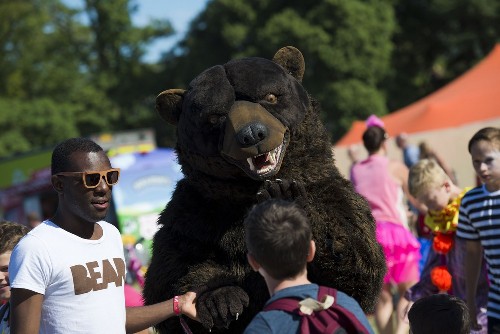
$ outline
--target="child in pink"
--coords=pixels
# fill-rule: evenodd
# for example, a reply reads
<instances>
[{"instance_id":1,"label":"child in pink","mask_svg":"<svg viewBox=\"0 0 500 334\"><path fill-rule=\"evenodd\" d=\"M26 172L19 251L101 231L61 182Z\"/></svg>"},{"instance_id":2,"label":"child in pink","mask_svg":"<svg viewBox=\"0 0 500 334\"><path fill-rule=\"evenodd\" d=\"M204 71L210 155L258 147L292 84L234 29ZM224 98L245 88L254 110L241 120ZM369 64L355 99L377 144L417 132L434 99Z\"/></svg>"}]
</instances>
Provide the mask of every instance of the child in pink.
<instances>
[{"instance_id":1,"label":"child in pink","mask_svg":"<svg viewBox=\"0 0 500 334\"><path fill-rule=\"evenodd\" d=\"M375 310L375 320L380 333L392 333L392 321L393 305L392 286L396 284L400 297L410 287L419 280L419 276L420 244L407 227L406 209L404 203L404 195L415 202L407 192L408 168L401 162L389 160L386 156L386 140L388 136L383 128L379 125L368 126L363 136L363 143L369 154L368 158L354 165L352 169L351 178L357 192L367 199L376 222L377 239L382 246L386 257L388 271L384 279L384 286ZM407 323L399 322L396 329L396 333L408 333L409 328ZM398 313L405 307L403 303L398 302Z\"/></svg>"}]
</instances>

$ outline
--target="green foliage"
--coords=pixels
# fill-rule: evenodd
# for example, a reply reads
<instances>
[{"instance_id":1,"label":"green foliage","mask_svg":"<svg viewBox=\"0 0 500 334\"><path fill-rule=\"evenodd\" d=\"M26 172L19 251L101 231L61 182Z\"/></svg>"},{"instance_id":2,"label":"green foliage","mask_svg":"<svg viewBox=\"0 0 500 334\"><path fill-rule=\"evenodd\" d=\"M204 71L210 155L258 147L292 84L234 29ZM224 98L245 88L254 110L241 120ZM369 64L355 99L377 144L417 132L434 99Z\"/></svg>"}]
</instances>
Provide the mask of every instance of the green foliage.
<instances>
[{"instance_id":1,"label":"green foliage","mask_svg":"<svg viewBox=\"0 0 500 334\"><path fill-rule=\"evenodd\" d=\"M206 7L191 23L186 37L157 64L144 63L143 56L149 43L159 37L167 37L174 31L167 20L153 20L147 26L137 27L132 24L131 16L141 4L139 0L82 0L84 8L69 8L60 0L2 0L0 6L0 158L54 144L64 137L138 128L153 127L156 132L159 146L173 146L176 129L165 124L154 111L154 98L160 91L170 88L186 88L190 80L206 68L238 57L259 56L271 58L281 46L294 45L303 52L306 62L304 85L321 103L325 122L335 141L343 135L353 120L364 119L371 114L381 115L406 105L434 91L466 71L491 51L500 36L500 0L326 0L209 0Z\"/></svg>"},{"instance_id":2,"label":"green foliage","mask_svg":"<svg viewBox=\"0 0 500 334\"><path fill-rule=\"evenodd\" d=\"M395 49L392 56L392 71L383 85L389 97L388 104L390 110L398 109L436 90L454 79L469 69L488 54L500 39L500 2L496 0L480 0L476 1L464 0L398 0L395 6L395 10L399 28L394 37Z\"/></svg>"},{"instance_id":3,"label":"green foliage","mask_svg":"<svg viewBox=\"0 0 500 334\"><path fill-rule=\"evenodd\" d=\"M19 99L0 99L0 133L2 133L0 144L0 156L7 156L12 154L12 152L22 152L51 145L68 137L79 135L74 121L72 121L76 112L75 106L69 103L59 104L48 98L41 98L28 101L24 101Z\"/></svg>"},{"instance_id":4,"label":"green foliage","mask_svg":"<svg viewBox=\"0 0 500 334\"><path fill-rule=\"evenodd\" d=\"M335 140L348 129L352 120L373 112L380 114L386 113L384 95L378 86L389 72L392 47L391 38L395 28L393 9L390 1L373 0L369 1L355 0L348 1L336 0L314 1L276 1L212 0L207 7L193 22L186 38L180 45L181 55L169 57L166 73L174 73L172 80L167 80L166 84L175 87L185 87L191 78L207 67L225 62L232 58L247 56L261 56L270 58L280 48L287 45L294 45L302 51L306 60L306 69L304 84L311 94L319 98L326 116L327 123ZM354 85L362 90L363 97L370 98L362 103L357 102L355 98L347 98L352 92L352 85L342 88L343 83L358 82ZM343 101L333 99L331 93L343 98ZM349 105L346 101L356 102L356 105Z\"/></svg>"},{"instance_id":5,"label":"green foliage","mask_svg":"<svg viewBox=\"0 0 500 334\"><path fill-rule=\"evenodd\" d=\"M136 5L128 0L104 1L86 0L84 10L69 8L59 0L5 0L0 3L0 128L2 132L0 139L0 158L54 144L69 136L87 135L108 131L152 127L156 120L154 112L154 84L149 81L157 75L157 66L145 63L142 59L148 44L156 38L168 36L174 31L168 21L156 20L143 27L134 27L129 16L137 9Z\"/></svg>"}]
</instances>

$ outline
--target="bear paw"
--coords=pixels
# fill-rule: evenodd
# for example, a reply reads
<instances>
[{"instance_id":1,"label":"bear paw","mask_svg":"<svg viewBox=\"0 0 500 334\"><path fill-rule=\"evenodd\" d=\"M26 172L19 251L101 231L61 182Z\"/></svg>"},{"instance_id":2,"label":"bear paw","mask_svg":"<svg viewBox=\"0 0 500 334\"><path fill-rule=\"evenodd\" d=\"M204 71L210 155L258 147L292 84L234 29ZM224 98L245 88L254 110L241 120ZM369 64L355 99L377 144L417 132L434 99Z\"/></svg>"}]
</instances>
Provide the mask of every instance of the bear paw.
<instances>
[{"instance_id":1,"label":"bear paw","mask_svg":"<svg viewBox=\"0 0 500 334\"><path fill-rule=\"evenodd\" d=\"M238 318L243 312L244 308L248 306L249 300L248 294L241 288L236 286L224 286L211 291L207 291L200 295L196 303L197 315L201 323L205 328L210 329L213 327L222 328L220 327L228 328L230 323Z\"/></svg>"}]
</instances>

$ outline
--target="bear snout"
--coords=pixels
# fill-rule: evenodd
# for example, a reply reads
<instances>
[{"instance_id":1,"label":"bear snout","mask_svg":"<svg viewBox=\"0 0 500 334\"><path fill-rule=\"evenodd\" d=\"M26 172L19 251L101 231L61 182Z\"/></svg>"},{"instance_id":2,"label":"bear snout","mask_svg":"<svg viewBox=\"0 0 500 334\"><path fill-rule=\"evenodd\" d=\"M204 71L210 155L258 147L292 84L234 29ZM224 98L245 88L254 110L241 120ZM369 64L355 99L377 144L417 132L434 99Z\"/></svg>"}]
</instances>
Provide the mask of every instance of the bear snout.
<instances>
[{"instance_id":1,"label":"bear snout","mask_svg":"<svg viewBox=\"0 0 500 334\"><path fill-rule=\"evenodd\" d=\"M264 140L268 137L269 131L266 125L260 122L251 122L240 129L236 135L236 139L242 147L249 147L255 145Z\"/></svg>"}]
</instances>

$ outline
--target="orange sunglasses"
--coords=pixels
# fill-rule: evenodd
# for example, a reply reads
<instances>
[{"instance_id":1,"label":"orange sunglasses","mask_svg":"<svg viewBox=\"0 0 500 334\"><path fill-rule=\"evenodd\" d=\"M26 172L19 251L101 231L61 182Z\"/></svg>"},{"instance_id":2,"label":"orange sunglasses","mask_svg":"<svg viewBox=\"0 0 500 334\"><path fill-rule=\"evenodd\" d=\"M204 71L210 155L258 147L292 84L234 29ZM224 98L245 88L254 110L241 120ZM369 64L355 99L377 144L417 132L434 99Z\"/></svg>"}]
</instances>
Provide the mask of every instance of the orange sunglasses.
<instances>
[{"instance_id":1,"label":"orange sunglasses","mask_svg":"<svg viewBox=\"0 0 500 334\"><path fill-rule=\"evenodd\" d=\"M120 168L113 168L108 170L102 171L75 172L61 172L56 174L56 176L71 176L82 175L82 180L85 187L91 189L96 188L100 183L103 176L108 186L112 186L118 183L120 174Z\"/></svg>"}]
</instances>

